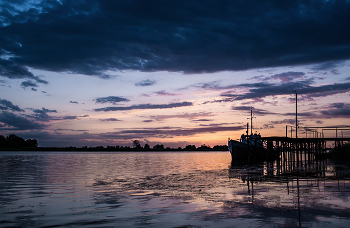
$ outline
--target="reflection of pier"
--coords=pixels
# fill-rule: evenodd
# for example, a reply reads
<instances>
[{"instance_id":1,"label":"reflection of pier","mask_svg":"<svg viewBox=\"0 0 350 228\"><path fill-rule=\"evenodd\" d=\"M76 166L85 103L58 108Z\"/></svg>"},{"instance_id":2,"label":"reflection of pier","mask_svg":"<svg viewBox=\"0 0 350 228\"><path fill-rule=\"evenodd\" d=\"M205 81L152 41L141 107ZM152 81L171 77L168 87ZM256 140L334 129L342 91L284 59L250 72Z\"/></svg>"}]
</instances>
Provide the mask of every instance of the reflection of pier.
<instances>
[{"instance_id":1,"label":"reflection of pier","mask_svg":"<svg viewBox=\"0 0 350 228\"><path fill-rule=\"evenodd\" d=\"M343 163L334 163L325 159L314 159L308 160L308 157L297 160L296 154L292 154L296 159L285 156L279 159L267 161L261 163L250 165L238 164L233 160L229 172L229 177L242 180L247 186L247 202L255 205L267 211L271 209L271 205L277 205L275 211L294 211L299 216L295 218L293 225L302 227L302 222L306 223L313 210L322 214L325 210L329 210L329 219L333 214L337 217L337 213L333 209L323 208L321 201L325 196L346 195L350 189L350 166ZM321 208L318 208L320 204Z\"/></svg>"}]
</instances>

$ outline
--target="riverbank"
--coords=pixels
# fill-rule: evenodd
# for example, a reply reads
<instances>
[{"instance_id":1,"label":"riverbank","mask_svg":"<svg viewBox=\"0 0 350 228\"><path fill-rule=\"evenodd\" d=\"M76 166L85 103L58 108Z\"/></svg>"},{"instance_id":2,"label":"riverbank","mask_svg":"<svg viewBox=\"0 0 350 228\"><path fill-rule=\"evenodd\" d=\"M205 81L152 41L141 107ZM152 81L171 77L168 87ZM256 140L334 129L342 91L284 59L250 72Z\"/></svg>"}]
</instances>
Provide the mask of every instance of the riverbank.
<instances>
[{"instance_id":1,"label":"riverbank","mask_svg":"<svg viewBox=\"0 0 350 228\"><path fill-rule=\"evenodd\" d=\"M84 147L80 148L74 147L4 147L0 148L0 151L55 151L62 151L75 152L73 151L80 152L143 152L166 151L219 151L228 151L228 148L224 146L215 146L212 148L208 147L204 148L199 147L190 149L186 148L168 148L156 149L148 148L150 149L141 148L119 147L105 147L107 148L100 146L102 147L89 147L91 148Z\"/></svg>"}]
</instances>

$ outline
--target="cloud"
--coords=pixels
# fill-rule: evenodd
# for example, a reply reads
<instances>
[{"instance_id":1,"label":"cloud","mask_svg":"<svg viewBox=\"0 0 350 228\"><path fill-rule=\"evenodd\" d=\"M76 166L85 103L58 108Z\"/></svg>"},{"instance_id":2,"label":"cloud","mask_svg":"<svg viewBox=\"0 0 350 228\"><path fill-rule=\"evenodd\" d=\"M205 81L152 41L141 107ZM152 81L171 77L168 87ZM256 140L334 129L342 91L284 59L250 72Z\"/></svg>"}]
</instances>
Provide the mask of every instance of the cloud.
<instances>
[{"instance_id":1,"label":"cloud","mask_svg":"<svg viewBox=\"0 0 350 228\"><path fill-rule=\"evenodd\" d=\"M160 115L150 116L150 118L158 121L162 121L166 119L175 118L180 118L189 119L191 120L197 118L210 116L214 116L214 114L209 112L200 112L196 113L185 113L170 115Z\"/></svg>"},{"instance_id":2,"label":"cloud","mask_svg":"<svg viewBox=\"0 0 350 228\"><path fill-rule=\"evenodd\" d=\"M1 122L10 127L14 127L11 129L16 130L23 130L38 129L42 129L46 126L35 122L33 122L23 117L15 115L15 114L4 111L1 113L0 114L0 122Z\"/></svg>"},{"instance_id":3,"label":"cloud","mask_svg":"<svg viewBox=\"0 0 350 228\"><path fill-rule=\"evenodd\" d=\"M25 81L21 83L21 87L25 88L24 89L28 87L38 87L38 85L37 84L30 81Z\"/></svg>"},{"instance_id":4,"label":"cloud","mask_svg":"<svg viewBox=\"0 0 350 228\"><path fill-rule=\"evenodd\" d=\"M78 116L64 116L63 119L66 120L74 120L78 118Z\"/></svg>"},{"instance_id":5,"label":"cloud","mask_svg":"<svg viewBox=\"0 0 350 228\"><path fill-rule=\"evenodd\" d=\"M39 83L46 84L48 84L48 82L44 80L39 77L34 75L24 66L14 62L13 63L13 59L9 60L5 60L1 58L0 59L0 76L6 77L10 79L28 79L33 80ZM3 47L1 48L5 48L7 47ZM1 31L1 26L0 29ZM1 55L1 50L0 53Z\"/></svg>"},{"instance_id":6,"label":"cloud","mask_svg":"<svg viewBox=\"0 0 350 228\"><path fill-rule=\"evenodd\" d=\"M78 104L78 102L76 101L70 101L70 103L74 104Z\"/></svg>"},{"instance_id":7,"label":"cloud","mask_svg":"<svg viewBox=\"0 0 350 228\"><path fill-rule=\"evenodd\" d=\"M344 65L344 62L342 61L329 61L325 62L313 65L311 69L314 70L318 71L331 70L338 68L340 66Z\"/></svg>"},{"instance_id":8,"label":"cloud","mask_svg":"<svg viewBox=\"0 0 350 228\"><path fill-rule=\"evenodd\" d=\"M160 109L175 108L188 106L192 106L193 105L192 102L185 102L187 101L179 103L161 104L144 104L136 105L125 107L108 107L96 109L93 110L96 111L105 111L103 112L112 111L123 111L127 110L144 109Z\"/></svg>"},{"instance_id":9,"label":"cloud","mask_svg":"<svg viewBox=\"0 0 350 228\"><path fill-rule=\"evenodd\" d=\"M114 118L108 118L106 119L100 119L100 121L106 121L110 122L111 121L112 122L117 121L121 121L121 120Z\"/></svg>"},{"instance_id":10,"label":"cloud","mask_svg":"<svg viewBox=\"0 0 350 228\"><path fill-rule=\"evenodd\" d=\"M115 104L119 102L126 102L131 101L127 99L122 97L113 96L109 96L107 97L101 97L96 99L96 103L110 103Z\"/></svg>"},{"instance_id":11,"label":"cloud","mask_svg":"<svg viewBox=\"0 0 350 228\"><path fill-rule=\"evenodd\" d=\"M192 120L192 122L208 122L213 120L210 119L194 119L196 120Z\"/></svg>"},{"instance_id":12,"label":"cloud","mask_svg":"<svg viewBox=\"0 0 350 228\"><path fill-rule=\"evenodd\" d=\"M348 103L333 103L335 104L331 104L327 109L328 110L321 111L322 114L327 116L338 117L345 117L349 118L350 116L350 104Z\"/></svg>"},{"instance_id":13,"label":"cloud","mask_svg":"<svg viewBox=\"0 0 350 228\"><path fill-rule=\"evenodd\" d=\"M175 96L176 94L166 92L165 90L160 90L162 91L153 92L156 94L162 96Z\"/></svg>"},{"instance_id":14,"label":"cloud","mask_svg":"<svg viewBox=\"0 0 350 228\"><path fill-rule=\"evenodd\" d=\"M238 86L250 88L248 92L242 95L238 95L230 92L222 93L221 96L234 98L236 100L240 100L260 98L270 96L285 95L289 95L293 94L292 90L296 91L300 95L307 95L309 98L314 97L321 97L328 96L340 93L344 93L350 91L350 83L337 83L325 85L317 86L312 86L312 80L307 80L296 82L290 82L279 84L270 84L270 86L266 86L266 84L263 86L254 85L255 84L242 84ZM256 86L255 88L251 88L254 86L252 85Z\"/></svg>"},{"instance_id":15,"label":"cloud","mask_svg":"<svg viewBox=\"0 0 350 228\"><path fill-rule=\"evenodd\" d=\"M19 108L17 105L15 105L11 102L5 99L0 99L0 110L9 110L21 112L24 112L24 110Z\"/></svg>"},{"instance_id":16,"label":"cloud","mask_svg":"<svg viewBox=\"0 0 350 228\"><path fill-rule=\"evenodd\" d=\"M138 83L135 83L135 86L139 86L143 87L147 86L151 86L157 83L155 82L157 81L153 81L148 79L146 80L144 80Z\"/></svg>"},{"instance_id":17,"label":"cloud","mask_svg":"<svg viewBox=\"0 0 350 228\"><path fill-rule=\"evenodd\" d=\"M234 106L230 109L237 111L250 112L252 110L253 110L253 114L263 115L272 114L276 114L276 113L261 109L258 109L251 106Z\"/></svg>"},{"instance_id":18,"label":"cloud","mask_svg":"<svg viewBox=\"0 0 350 228\"><path fill-rule=\"evenodd\" d=\"M33 113L32 117L40 121L44 121L47 122L53 119L55 119L47 114L50 113L57 113L57 111L55 110L50 110L42 107L42 109L34 109L33 111L34 115Z\"/></svg>"},{"instance_id":19,"label":"cloud","mask_svg":"<svg viewBox=\"0 0 350 228\"><path fill-rule=\"evenodd\" d=\"M0 50L6 50L7 54L13 56L7 60L2 59L0 65L0 74L6 77L31 78L35 77L25 68L27 67L58 72L68 72L107 77L106 70L135 70L152 72L157 71L176 71L190 73L215 72L219 71L306 64L350 59L350 34L348 27L350 5L349 1L281 1L277 0L265 1L228 1L222 2L181 0L172 2L157 1L147 2L136 0L128 1L54 1L31 4L31 0L21 3L27 10L17 11L15 15L11 13L3 14L0 23ZM5 12L12 12L10 8L7 3Z\"/></svg>"},{"instance_id":20,"label":"cloud","mask_svg":"<svg viewBox=\"0 0 350 228\"><path fill-rule=\"evenodd\" d=\"M122 138L125 138L129 136L131 138L137 138L136 135L138 136L142 135L145 137L159 137L163 138L167 137L184 136L188 136L197 134L212 133L224 131L235 131L245 129L245 127L243 126L230 126L224 125L226 126L213 126L193 128L175 128L171 127L157 128L145 128L135 129L121 130L117 132L113 133L106 133L105 135L112 138L112 134Z\"/></svg>"},{"instance_id":21,"label":"cloud","mask_svg":"<svg viewBox=\"0 0 350 228\"><path fill-rule=\"evenodd\" d=\"M283 119L285 120L275 121L271 121L269 122L276 125L279 124L287 124L294 125L295 123L295 119ZM295 113L294 114L295 116Z\"/></svg>"},{"instance_id":22,"label":"cloud","mask_svg":"<svg viewBox=\"0 0 350 228\"><path fill-rule=\"evenodd\" d=\"M282 81L283 82L289 82L295 79L299 78L303 78L305 74L306 73L300 72L283 72L285 73L276 74L270 77L273 79L278 79Z\"/></svg>"}]
</instances>

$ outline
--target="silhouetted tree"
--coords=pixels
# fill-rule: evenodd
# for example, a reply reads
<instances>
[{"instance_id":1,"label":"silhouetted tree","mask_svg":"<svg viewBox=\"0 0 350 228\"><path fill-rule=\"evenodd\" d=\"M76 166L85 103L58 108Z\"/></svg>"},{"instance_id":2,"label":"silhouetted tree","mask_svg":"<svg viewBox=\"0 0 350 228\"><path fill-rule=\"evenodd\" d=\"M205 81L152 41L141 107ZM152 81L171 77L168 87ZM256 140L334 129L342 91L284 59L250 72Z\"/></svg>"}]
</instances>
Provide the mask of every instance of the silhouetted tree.
<instances>
[{"instance_id":1,"label":"silhouetted tree","mask_svg":"<svg viewBox=\"0 0 350 228\"><path fill-rule=\"evenodd\" d=\"M37 147L38 145L38 143L36 139L28 139L25 141L26 147Z\"/></svg>"},{"instance_id":2,"label":"silhouetted tree","mask_svg":"<svg viewBox=\"0 0 350 228\"><path fill-rule=\"evenodd\" d=\"M194 145L188 145L183 149L188 150L196 150L196 146Z\"/></svg>"},{"instance_id":3,"label":"silhouetted tree","mask_svg":"<svg viewBox=\"0 0 350 228\"><path fill-rule=\"evenodd\" d=\"M6 138L2 135L0 135L0 147L5 147L6 145Z\"/></svg>"},{"instance_id":4,"label":"silhouetted tree","mask_svg":"<svg viewBox=\"0 0 350 228\"><path fill-rule=\"evenodd\" d=\"M138 148L142 148L141 147L139 140L134 140L133 143L133 148L140 149Z\"/></svg>"},{"instance_id":5,"label":"silhouetted tree","mask_svg":"<svg viewBox=\"0 0 350 228\"><path fill-rule=\"evenodd\" d=\"M210 146L207 146L205 144L201 145L201 146L196 149L198 150L210 150L211 149Z\"/></svg>"},{"instance_id":6,"label":"silhouetted tree","mask_svg":"<svg viewBox=\"0 0 350 228\"><path fill-rule=\"evenodd\" d=\"M145 144L144 149L149 150L150 148L149 144Z\"/></svg>"},{"instance_id":7,"label":"silhouetted tree","mask_svg":"<svg viewBox=\"0 0 350 228\"><path fill-rule=\"evenodd\" d=\"M25 147L26 145L26 143L24 139L14 134L12 134L6 137L6 143L7 147Z\"/></svg>"},{"instance_id":8,"label":"silhouetted tree","mask_svg":"<svg viewBox=\"0 0 350 228\"><path fill-rule=\"evenodd\" d=\"M226 145L220 145L222 146L217 145L213 147L213 150L218 150L227 151L228 150L228 146Z\"/></svg>"},{"instance_id":9,"label":"silhouetted tree","mask_svg":"<svg viewBox=\"0 0 350 228\"><path fill-rule=\"evenodd\" d=\"M158 144L154 146L153 149L156 150L164 150L164 145L160 144Z\"/></svg>"}]
</instances>

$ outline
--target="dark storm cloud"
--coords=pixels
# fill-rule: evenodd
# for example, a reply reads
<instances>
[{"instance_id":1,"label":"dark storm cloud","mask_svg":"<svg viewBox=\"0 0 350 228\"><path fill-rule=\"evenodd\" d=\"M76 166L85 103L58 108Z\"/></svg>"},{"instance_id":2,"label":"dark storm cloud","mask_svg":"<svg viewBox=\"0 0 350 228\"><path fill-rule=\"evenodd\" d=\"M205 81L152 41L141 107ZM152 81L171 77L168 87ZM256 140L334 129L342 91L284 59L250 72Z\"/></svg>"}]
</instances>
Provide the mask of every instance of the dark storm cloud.
<instances>
[{"instance_id":1,"label":"dark storm cloud","mask_svg":"<svg viewBox=\"0 0 350 228\"><path fill-rule=\"evenodd\" d=\"M17 64L18 63L13 62L13 60L5 60L1 58L1 50L0 53L0 76L6 77L10 79L29 79L34 80L39 83L46 84L48 84L48 82L32 74L25 66ZM2 46L2 48L6 48L0 44L0 48ZM2 40L1 36L0 40Z\"/></svg>"},{"instance_id":2,"label":"dark storm cloud","mask_svg":"<svg viewBox=\"0 0 350 228\"><path fill-rule=\"evenodd\" d=\"M138 83L135 83L135 86L139 86L143 87L147 86L151 86L157 83L155 82L157 81L153 81L148 79L146 80L144 80Z\"/></svg>"},{"instance_id":3,"label":"dark storm cloud","mask_svg":"<svg viewBox=\"0 0 350 228\"><path fill-rule=\"evenodd\" d=\"M316 86L312 86L312 80L307 80L303 81L295 82L291 82L280 84L270 84L270 86L265 86L252 88L246 93L242 95L238 95L230 92L221 94L221 96L234 98L236 100L241 100L250 99L261 98L269 96L286 95L290 95L294 93L293 91L297 91L298 94L303 95L307 95L309 98L314 97L322 97L350 91L350 83L337 83L326 85ZM250 88L250 85L244 86Z\"/></svg>"},{"instance_id":4,"label":"dark storm cloud","mask_svg":"<svg viewBox=\"0 0 350 228\"><path fill-rule=\"evenodd\" d=\"M0 110L9 110L21 112L24 112L24 110L19 108L19 107L15 105L11 102L5 99L0 99Z\"/></svg>"},{"instance_id":5,"label":"dark storm cloud","mask_svg":"<svg viewBox=\"0 0 350 228\"><path fill-rule=\"evenodd\" d=\"M122 97L113 96L109 96L107 97L101 97L96 99L96 103L109 103L116 104L118 102L126 102L131 101L127 99Z\"/></svg>"},{"instance_id":6,"label":"dark storm cloud","mask_svg":"<svg viewBox=\"0 0 350 228\"><path fill-rule=\"evenodd\" d=\"M33 122L23 117L15 115L15 114L4 111L5 112L0 113L0 122L1 122L10 127L14 130L21 130L38 129L42 129L46 126L35 122Z\"/></svg>"},{"instance_id":7,"label":"dark storm cloud","mask_svg":"<svg viewBox=\"0 0 350 228\"><path fill-rule=\"evenodd\" d=\"M96 111L106 111L104 112L111 111L122 111L126 110L145 109L160 109L175 108L188 106L192 106L193 104L190 102L185 102L187 101L179 103L161 104L144 104L136 105L125 107L108 107L96 109L93 110Z\"/></svg>"},{"instance_id":8,"label":"dark storm cloud","mask_svg":"<svg viewBox=\"0 0 350 228\"><path fill-rule=\"evenodd\" d=\"M35 76L25 67L61 72L79 73L109 78L104 72L108 70L172 71L180 71L188 73L225 71L298 64L318 63L350 59L350 32L348 24L350 20L350 1L307 0L231 1L189 1L185 0L171 1L146 1L140 0L118 1L67 1L63 0L31 4L28 0L17 4L27 9L14 12L13 4L2 3L2 14L0 20L0 55L12 55L9 59L0 59L0 75L11 78L26 78L35 80Z\"/></svg>"},{"instance_id":9,"label":"dark storm cloud","mask_svg":"<svg viewBox=\"0 0 350 228\"><path fill-rule=\"evenodd\" d=\"M331 70L335 69L344 65L344 62L342 61L328 61L326 62L322 62L324 63L317 64L313 66L312 67L311 69L318 71Z\"/></svg>"}]
</instances>

